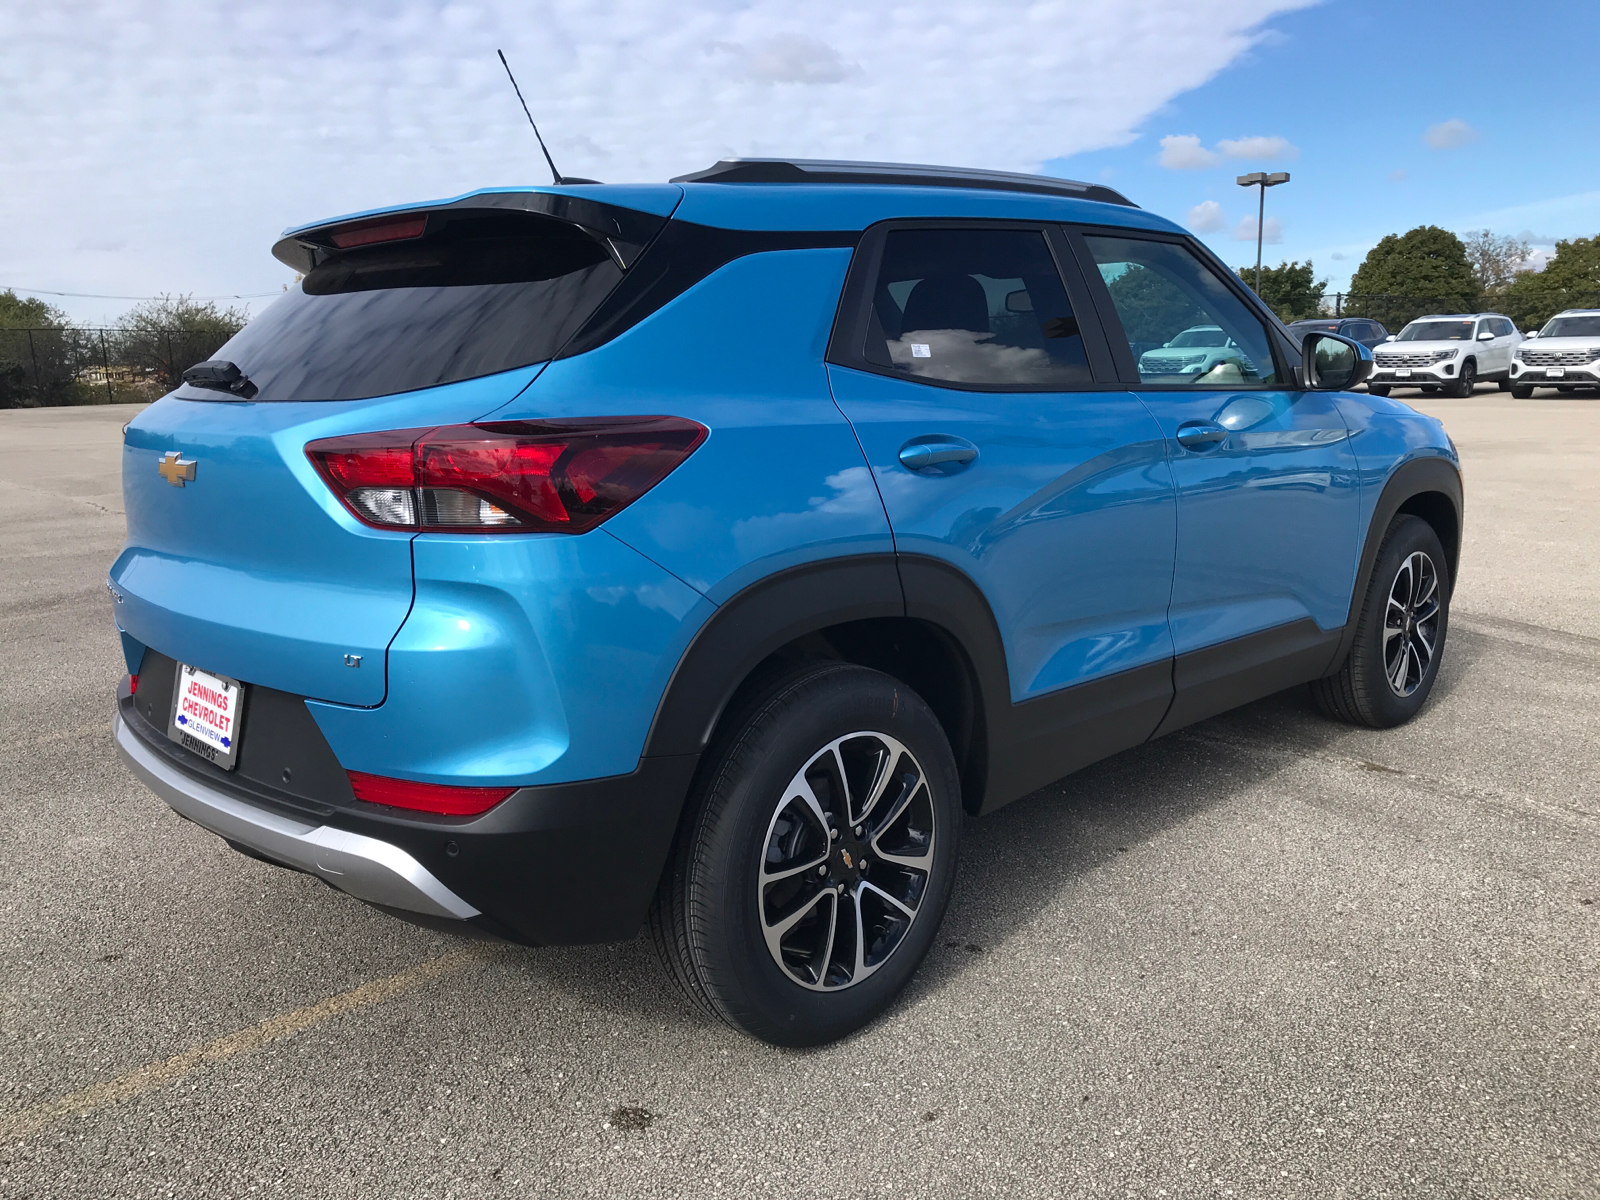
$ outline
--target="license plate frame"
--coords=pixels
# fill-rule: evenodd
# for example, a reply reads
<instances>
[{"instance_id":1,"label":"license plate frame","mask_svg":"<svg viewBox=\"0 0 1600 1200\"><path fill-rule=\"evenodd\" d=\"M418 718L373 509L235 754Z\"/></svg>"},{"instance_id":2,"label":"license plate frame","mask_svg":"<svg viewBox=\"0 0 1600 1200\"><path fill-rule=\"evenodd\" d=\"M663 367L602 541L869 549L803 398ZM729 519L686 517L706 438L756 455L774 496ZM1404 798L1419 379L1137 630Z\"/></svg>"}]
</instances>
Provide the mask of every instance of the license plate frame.
<instances>
[{"instance_id":1,"label":"license plate frame","mask_svg":"<svg viewBox=\"0 0 1600 1200\"><path fill-rule=\"evenodd\" d=\"M1396 378L1410 379L1413 371L1409 368L1397 368L1395 371Z\"/></svg>"},{"instance_id":2,"label":"license plate frame","mask_svg":"<svg viewBox=\"0 0 1600 1200\"><path fill-rule=\"evenodd\" d=\"M179 662L176 666L171 707L166 732L169 739L221 770L230 771L237 766L239 746L242 740L246 685L232 678Z\"/></svg>"},{"instance_id":3,"label":"license plate frame","mask_svg":"<svg viewBox=\"0 0 1600 1200\"><path fill-rule=\"evenodd\" d=\"M1551 367L1546 369L1545 374L1546 378L1559 379L1565 377L1565 367Z\"/></svg>"}]
</instances>

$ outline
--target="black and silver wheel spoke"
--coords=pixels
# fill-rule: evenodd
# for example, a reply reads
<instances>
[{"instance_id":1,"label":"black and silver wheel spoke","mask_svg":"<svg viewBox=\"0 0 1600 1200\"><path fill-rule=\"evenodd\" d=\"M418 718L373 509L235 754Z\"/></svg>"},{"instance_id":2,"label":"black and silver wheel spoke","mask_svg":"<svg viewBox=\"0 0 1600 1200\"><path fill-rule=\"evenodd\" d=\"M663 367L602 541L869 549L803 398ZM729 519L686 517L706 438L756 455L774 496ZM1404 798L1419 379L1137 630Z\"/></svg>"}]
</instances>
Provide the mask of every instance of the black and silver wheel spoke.
<instances>
[{"instance_id":1,"label":"black and silver wheel spoke","mask_svg":"<svg viewBox=\"0 0 1600 1200\"><path fill-rule=\"evenodd\" d=\"M1439 578L1434 563L1428 555L1419 551L1411 554L1402 562L1389 591L1384 617L1383 656L1386 679L1391 690L1400 697L1410 696L1421 684L1431 666L1436 646L1440 608Z\"/></svg>"},{"instance_id":2,"label":"black and silver wheel spoke","mask_svg":"<svg viewBox=\"0 0 1600 1200\"><path fill-rule=\"evenodd\" d=\"M812 990L835 990L858 983L876 971L896 950L915 918L933 866L934 810L924 770L908 749L894 738L878 732L858 732L835 740L818 750L790 781L770 820L759 873L759 913L764 937L775 962L792 980Z\"/></svg>"}]
</instances>

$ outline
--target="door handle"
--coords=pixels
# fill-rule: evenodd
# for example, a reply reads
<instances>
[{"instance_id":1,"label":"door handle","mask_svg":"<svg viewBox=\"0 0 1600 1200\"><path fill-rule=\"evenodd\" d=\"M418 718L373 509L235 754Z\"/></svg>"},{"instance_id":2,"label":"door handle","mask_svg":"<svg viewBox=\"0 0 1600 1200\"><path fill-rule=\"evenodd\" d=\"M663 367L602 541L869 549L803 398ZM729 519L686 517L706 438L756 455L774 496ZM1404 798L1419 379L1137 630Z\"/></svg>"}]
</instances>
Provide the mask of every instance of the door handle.
<instances>
[{"instance_id":1,"label":"door handle","mask_svg":"<svg viewBox=\"0 0 1600 1200\"><path fill-rule=\"evenodd\" d=\"M962 439L946 437L931 437L907 442L899 451L899 461L910 470L926 473L950 474L962 468L977 458L978 450L976 446Z\"/></svg>"},{"instance_id":2,"label":"door handle","mask_svg":"<svg viewBox=\"0 0 1600 1200\"><path fill-rule=\"evenodd\" d=\"M1228 436L1227 430L1212 422L1192 422L1179 427L1175 439L1186 448L1199 451L1210 450L1225 442Z\"/></svg>"}]
</instances>

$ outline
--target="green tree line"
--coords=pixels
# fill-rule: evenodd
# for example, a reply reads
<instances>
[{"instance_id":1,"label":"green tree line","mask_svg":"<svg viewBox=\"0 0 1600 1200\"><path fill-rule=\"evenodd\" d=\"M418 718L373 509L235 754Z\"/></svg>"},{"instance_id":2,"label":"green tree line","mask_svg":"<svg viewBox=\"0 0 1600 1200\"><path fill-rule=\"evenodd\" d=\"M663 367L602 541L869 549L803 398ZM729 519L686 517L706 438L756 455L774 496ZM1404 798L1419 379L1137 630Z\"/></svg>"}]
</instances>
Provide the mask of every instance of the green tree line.
<instances>
[{"instance_id":1,"label":"green tree line","mask_svg":"<svg viewBox=\"0 0 1600 1200\"><path fill-rule=\"evenodd\" d=\"M1370 250L1352 277L1350 292L1341 296L1340 314L1375 318L1395 333L1409 321L1430 312L1496 311L1505 314L1524 330L1540 327L1557 312L1571 307L1600 307L1600 236L1560 241L1543 271L1521 269L1531 250L1525 242L1480 230L1463 237L1429 224L1383 238ZM1317 280L1311 260L1261 269L1260 297L1286 322L1333 312L1326 279ZM1246 284L1255 283L1254 266L1237 269Z\"/></svg>"},{"instance_id":2,"label":"green tree line","mask_svg":"<svg viewBox=\"0 0 1600 1200\"><path fill-rule=\"evenodd\" d=\"M179 385L184 368L210 357L246 323L247 315L243 309L223 308L185 296L166 296L137 303L106 330L75 326L58 307L8 291L0 291L0 408L86 404L151 400Z\"/></svg>"}]
</instances>

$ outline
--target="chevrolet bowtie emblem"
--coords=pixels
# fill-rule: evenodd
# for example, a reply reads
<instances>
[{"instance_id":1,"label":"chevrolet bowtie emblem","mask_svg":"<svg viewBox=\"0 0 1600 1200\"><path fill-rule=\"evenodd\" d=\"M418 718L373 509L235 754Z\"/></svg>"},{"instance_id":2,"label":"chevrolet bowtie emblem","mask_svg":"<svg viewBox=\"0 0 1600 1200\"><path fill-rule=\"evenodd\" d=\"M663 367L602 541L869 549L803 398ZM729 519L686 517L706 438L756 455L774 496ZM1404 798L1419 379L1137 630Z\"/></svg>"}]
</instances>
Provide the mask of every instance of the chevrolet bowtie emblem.
<instances>
[{"instance_id":1,"label":"chevrolet bowtie emblem","mask_svg":"<svg viewBox=\"0 0 1600 1200\"><path fill-rule=\"evenodd\" d=\"M175 487L183 487L186 480L193 481L196 477L196 461L191 459L182 459L178 451L168 451L158 462L158 474Z\"/></svg>"}]
</instances>

